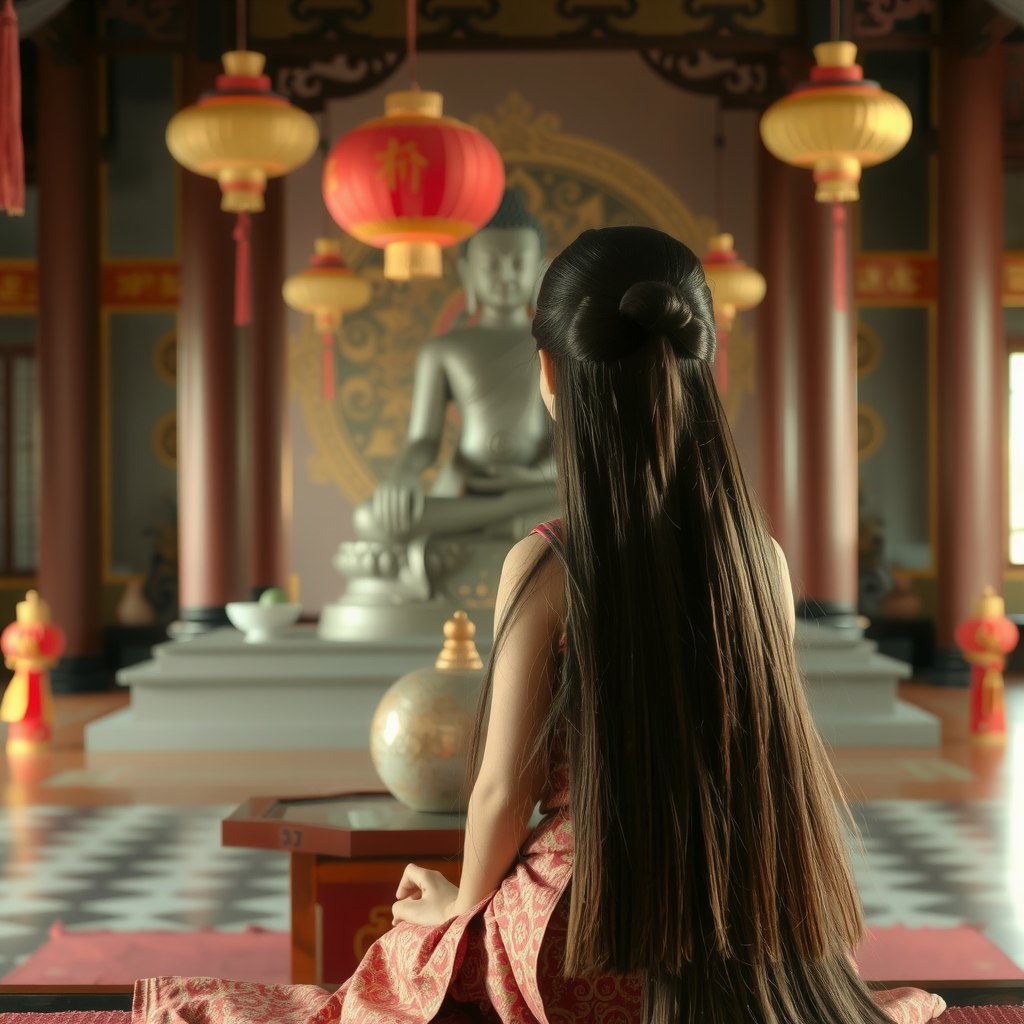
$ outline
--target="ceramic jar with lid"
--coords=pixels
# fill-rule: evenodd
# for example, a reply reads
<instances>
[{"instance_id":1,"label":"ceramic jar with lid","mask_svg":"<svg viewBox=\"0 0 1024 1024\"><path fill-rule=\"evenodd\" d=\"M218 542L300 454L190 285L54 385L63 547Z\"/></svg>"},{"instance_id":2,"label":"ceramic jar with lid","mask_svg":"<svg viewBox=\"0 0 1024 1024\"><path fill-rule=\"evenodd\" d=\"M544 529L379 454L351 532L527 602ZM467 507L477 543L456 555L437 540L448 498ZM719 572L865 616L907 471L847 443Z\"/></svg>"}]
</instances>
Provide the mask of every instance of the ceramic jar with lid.
<instances>
[{"instance_id":1,"label":"ceramic jar with lid","mask_svg":"<svg viewBox=\"0 0 1024 1024\"><path fill-rule=\"evenodd\" d=\"M481 685L484 677L483 664L473 640L477 628L461 610L444 626L445 642L433 668L418 669L400 678L388 689L377 708L370 729L370 751L380 778L397 799L415 811L464 811L467 802L466 765Z\"/></svg>"}]
</instances>

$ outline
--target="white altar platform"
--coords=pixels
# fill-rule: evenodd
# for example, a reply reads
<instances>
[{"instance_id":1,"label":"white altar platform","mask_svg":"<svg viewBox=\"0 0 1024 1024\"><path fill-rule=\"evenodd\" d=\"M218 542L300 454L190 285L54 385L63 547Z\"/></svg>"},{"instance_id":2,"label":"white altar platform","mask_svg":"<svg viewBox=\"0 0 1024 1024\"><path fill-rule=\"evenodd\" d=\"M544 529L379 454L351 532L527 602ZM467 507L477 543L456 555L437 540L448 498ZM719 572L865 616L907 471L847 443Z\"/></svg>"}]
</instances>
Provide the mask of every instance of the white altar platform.
<instances>
[{"instance_id":1,"label":"white altar platform","mask_svg":"<svg viewBox=\"0 0 1024 1024\"><path fill-rule=\"evenodd\" d=\"M372 715L383 693L397 678L414 669L434 664L442 638L410 638L376 642L342 642L319 640L313 628L297 626L268 643L248 644L234 628L219 629L186 642L170 642L154 647L154 659L118 672L119 685L131 687L131 705L86 725L85 746L88 752L237 750L366 749ZM897 699L897 682L910 676L910 666L878 653L874 643L861 638L858 631L799 623L796 654L806 680L811 709L825 742L834 746L932 746L941 740L937 717ZM478 647L485 658L490 638L477 636Z\"/></svg>"},{"instance_id":2,"label":"white altar platform","mask_svg":"<svg viewBox=\"0 0 1024 1024\"><path fill-rule=\"evenodd\" d=\"M295 626L270 643L249 644L233 627L220 628L185 642L169 642L155 646L153 659L117 672L118 684L131 688L131 705L86 725L85 748L88 752L133 751L367 749L371 716L388 686L405 673L434 663L444 636L373 643L339 643L318 639L315 627ZM489 647L477 637L478 648L485 657Z\"/></svg>"}]
</instances>

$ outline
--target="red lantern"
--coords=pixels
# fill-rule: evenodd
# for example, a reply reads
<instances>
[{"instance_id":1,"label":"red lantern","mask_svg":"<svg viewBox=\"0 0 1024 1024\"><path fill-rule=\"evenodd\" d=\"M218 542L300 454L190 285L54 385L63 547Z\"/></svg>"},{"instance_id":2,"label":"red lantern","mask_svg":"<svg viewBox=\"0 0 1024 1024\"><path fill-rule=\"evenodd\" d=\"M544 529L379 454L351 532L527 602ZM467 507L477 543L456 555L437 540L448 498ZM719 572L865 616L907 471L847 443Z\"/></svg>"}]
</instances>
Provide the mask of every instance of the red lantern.
<instances>
[{"instance_id":1,"label":"red lantern","mask_svg":"<svg viewBox=\"0 0 1024 1024\"><path fill-rule=\"evenodd\" d=\"M1006 735L1003 670L1005 666L1005 655L1016 647L1019 637L1018 627L1005 616L1005 604L1003 598L997 596L993 588L988 586L976 601L973 610L973 618L962 623L956 628L955 639L966 660L972 663L969 732L973 742L1000 743L1005 741Z\"/></svg>"},{"instance_id":2,"label":"red lantern","mask_svg":"<svg viewBox=\"0 0 1024 1024\"><path fill-rule=\"evenodd\" d=\"M29 590L24 601L17 604L17 621L7 626L0 635L0 648L5 656L5 664L15 672L0 705L0 720L9 723L7 752L28 752L47 748L52 738L53 710L48 669L57 663L66 643L63 632L51 623L48 604L40 599L35 590Z\"/></svg>"},{"instance_id":3,"label":"red lantern","mask_svg":"<svg viewBox=\"0 0 1024 1024\"><path fill-rule=\"evenodd\" d=\"M442 276L441 248L459 244L486 224L497 210L506 184L501 157L489 139L471 126L442 114L442 95L436 92L412 90L389 94L385 99L386 116L368 121L339 139L324 164L323 195L331 216L348 233L363 243L385 250L384 276L396 280Z\"/></svg>"}]
</instances>

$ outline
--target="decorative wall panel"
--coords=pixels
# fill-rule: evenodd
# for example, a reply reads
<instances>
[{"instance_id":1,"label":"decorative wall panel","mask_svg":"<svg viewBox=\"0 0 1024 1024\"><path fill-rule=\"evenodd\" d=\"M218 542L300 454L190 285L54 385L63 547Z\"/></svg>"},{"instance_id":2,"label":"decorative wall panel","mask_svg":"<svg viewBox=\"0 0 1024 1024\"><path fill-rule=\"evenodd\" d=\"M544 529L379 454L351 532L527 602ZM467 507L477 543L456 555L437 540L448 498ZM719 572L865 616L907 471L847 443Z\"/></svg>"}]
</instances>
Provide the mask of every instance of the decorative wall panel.
<instances>
[{"instance_id":1,"label":"decorative wall panel","mask_svg":"<svg viewBox=\"0 0 1024 1024\"><path fill-rule=\"evenodd\" d=\"M424 42L441 35L468 42L528 40L630 36L659 37L693 33L789 36L798 30L798 0L685 0L675 3L656 0L419 0L417 27ZM374 0L250 0L250 31L255 39L334 39L342 37L395 40L404 38L404 4Z\"/></svg>"}]
</instances>

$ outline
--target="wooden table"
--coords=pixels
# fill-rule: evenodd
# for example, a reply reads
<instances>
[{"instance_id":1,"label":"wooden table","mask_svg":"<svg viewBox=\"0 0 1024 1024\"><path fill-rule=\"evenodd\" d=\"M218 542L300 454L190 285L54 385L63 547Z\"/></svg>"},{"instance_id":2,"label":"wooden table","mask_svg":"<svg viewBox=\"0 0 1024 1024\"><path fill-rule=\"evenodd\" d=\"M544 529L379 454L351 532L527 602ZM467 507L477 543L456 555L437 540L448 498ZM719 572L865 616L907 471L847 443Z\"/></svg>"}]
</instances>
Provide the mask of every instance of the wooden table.
<instances>
[{"instance_id":1,"label":"wooden table","mask_svg":"<svg viewBox=\"0 0 1024 1024\"><path fill-rule=\"evenodd\" d=\"M341 983L349 977L370 945L391 927L391 909L404 868L411 861L439 871L457 885L460 873L464 815L411 812L385 791L335 794L327 797L282 799L257 797L244 802L222 825L222 844L228 846L286 850L290 856L291 902L291 974L293 983Z\"/></svg>"},{"instance_id":2,"label":"wooden table","mask_svg":"<svg viewBox=\"0 0 1024 1024\"><path fill-rule=\"evenodd\" d=\"M222 845L285 850L290 854L292 982L339 984L349 977L372 942L390 928L395 890L407 863L412 861L441 872L457 885L460 873L464 815L423 814L407 809L384 790L308 798L251 798L222 823ZM869 987L880 989L911 985L941 994L949 1006L1024 1005L1024 981L955 981L922 979L902 982L877 982Z\"/></svg>"}]
</instances>

